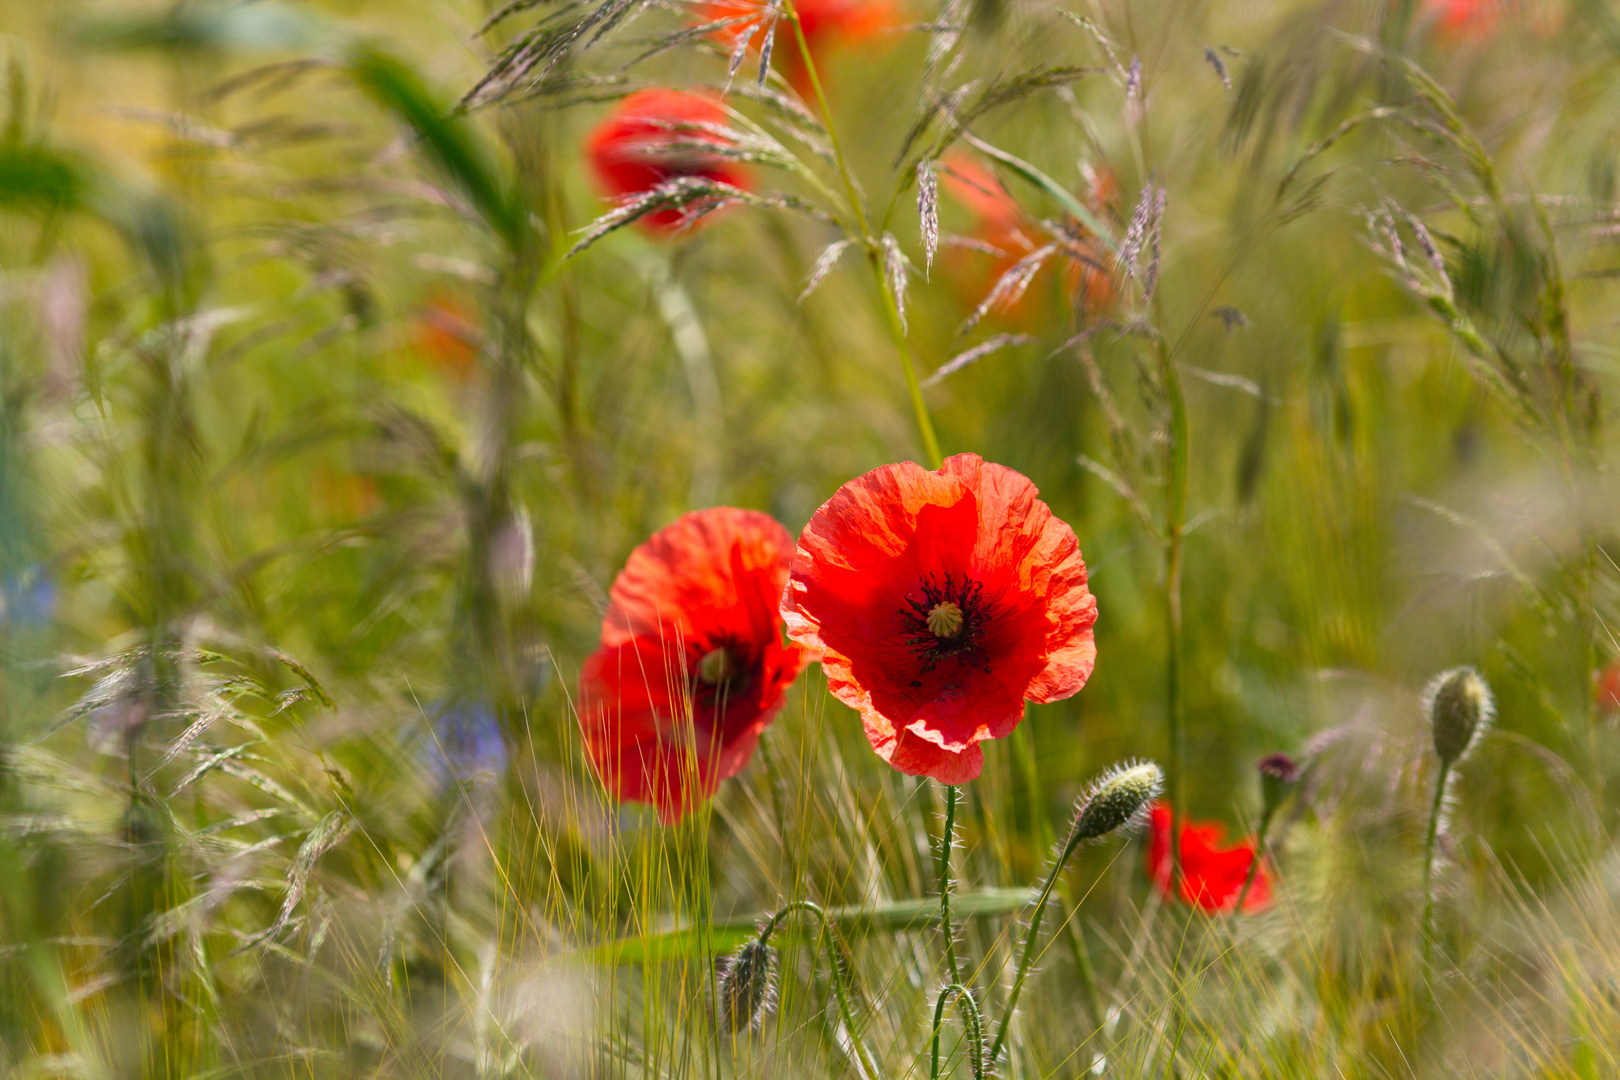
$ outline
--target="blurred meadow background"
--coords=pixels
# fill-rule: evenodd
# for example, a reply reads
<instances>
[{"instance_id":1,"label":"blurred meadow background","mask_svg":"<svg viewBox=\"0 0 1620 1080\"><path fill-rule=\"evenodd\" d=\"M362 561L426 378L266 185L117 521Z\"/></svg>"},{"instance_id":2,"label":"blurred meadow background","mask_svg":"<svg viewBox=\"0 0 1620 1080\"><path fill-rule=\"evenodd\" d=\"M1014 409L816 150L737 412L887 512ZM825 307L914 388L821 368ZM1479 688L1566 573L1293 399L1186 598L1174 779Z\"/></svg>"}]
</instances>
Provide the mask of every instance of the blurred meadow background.
<instances>
[{"instance_id":1,"label":"blurred meadow background","mask_svg":"<svg viewBox=\"0 0 1620 1080\"><path fill-rule=\"evenodd\" d=\"M635 545L686 511L717 504L766 510L795 534L842 483L886 462L930 462L913 392L946 454L971 451L1024 473L1078 536L1099 604L1097 671L1080 695L1028 711L962 792L954 867L962 968L989 1023L1007 1003L1031 897L1089 779L1127 757L1166 762L1178 810L1252 837L1263 809L1255 760L1282 750L1305 770L1269 826L1270 905L1237 914L1184 906L1153 888L1139 837L1083 847L1060 876L996 1073L1010 1077L1620 1077L1620 521L1612 406L1620 351L1620 12L1605 0L893 0L809 37L812 81L781 6L655 0L0 3L0 1058L13 1076L927 1077L936 992L947 981L936 916L943 788L887 767L811 665L746 768L680 824L606 797L582 750L576 691L616 574ZM727 111L686 139L720 145L736 184L695 194L686 228L622 222L591 164L590 139L628 95L651 86L713 95ZM1496 723L1454 774L1437 848L1432 953L1423 959L1424 846L1438 770L1421 695L1435 674L1473 665L1495 691ZM775 1015L742 1032L716 1022L717 962L793 900L825 907L836 936L796 922L779 936ZM983 1072L953 1011L937 1075Z\"/></svg>"}]
</instances>

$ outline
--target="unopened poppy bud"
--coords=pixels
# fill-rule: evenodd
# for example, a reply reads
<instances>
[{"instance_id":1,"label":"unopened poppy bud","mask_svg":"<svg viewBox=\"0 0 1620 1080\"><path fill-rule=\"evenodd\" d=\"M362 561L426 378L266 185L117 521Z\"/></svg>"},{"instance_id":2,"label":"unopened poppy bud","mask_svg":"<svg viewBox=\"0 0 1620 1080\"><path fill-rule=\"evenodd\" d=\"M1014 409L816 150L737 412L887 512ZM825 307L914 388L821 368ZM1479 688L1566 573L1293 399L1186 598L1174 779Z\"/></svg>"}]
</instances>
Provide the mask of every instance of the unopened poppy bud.
<instances>
[{"instance_id":1,"label":"unopened poppy bud","mask_svg":"<svg viewBox=\"0 0 1620 1080\"><path fill-rule=\"evenodd\" d=\"M1480 674L1472 667L1459 667L1442 673L1431 682L1425 696L1426 712L1431 725L1434 747L1441 762L1450 765L1463 758L1494 718L1494 702L1488 686Z\"/></svg>"},{"instance_id":2,"label":"unopened poppy bud","mask_svg":"<svg viewBox=\"0 0 1620 1080\"><path fill-rule=\"evenodd\" d=\"M1263 812L1268 815L1274 812L1286 798L1299 779L1300 767L1288 754L1278 752L1264 757L1256 764L1260 774Z\"/></svg>"},{"instance_id":3,"label":"unopened poppy bud","mask_svg":"<svg viewBox=\"0 0 1620 1080\"><path fill-rule=\"evenodd\" d=\"M722 1031L734 1033L757 1027L773 1011L775 1004L775 950L757 938L748 942L734 955L726 959L719 979L716 1008L716 1024Z\"/></svg>"},{"instance_id":4,"label":"unopened poppy bud","mask_svg":"<svg viewBox=\"0 0 1620 1080\"><path fill-rule=\"evenodd\" d=\"M1117 765L1102 774L1093 784L1082 802L1075 821L1074 836L1077 841L1086 841L1102 837L1121 829L1138 825L1163 791L1164 778L1161 769L1152 761Z\"/></svg>"}]
</instances>

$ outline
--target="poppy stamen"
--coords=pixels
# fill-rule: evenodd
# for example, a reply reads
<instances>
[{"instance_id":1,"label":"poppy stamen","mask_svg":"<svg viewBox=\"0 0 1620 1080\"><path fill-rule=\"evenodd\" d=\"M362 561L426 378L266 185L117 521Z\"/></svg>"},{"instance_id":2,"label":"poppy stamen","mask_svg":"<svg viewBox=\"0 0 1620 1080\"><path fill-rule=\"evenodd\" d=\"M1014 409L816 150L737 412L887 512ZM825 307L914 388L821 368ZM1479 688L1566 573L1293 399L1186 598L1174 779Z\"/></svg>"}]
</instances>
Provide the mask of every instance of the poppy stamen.
<instances>
[{"instance_id":1,"label":"poppy stamen","mask_svg":"<svg viewBox=\"0 0 1620 1080\"><path fill-rule=\"evenodd\" d=\"M987 619L982 584L964 576L960 582L947 573L942 587L931 574L918 583L924 599L906 598L910 610L903 609L899 612L905 624L905 642L923 658L922 673L932 671L940 659L974 651Z\"/></svg>"},{"instance_id":2,"label":"poppy stamen","mask_svg":"<svg viewBox=\"0 0 1620 1080\"><path fill-rule=\"evenodd\" d=\"M960 606L950 601L945 601L931 608L926 617L926 622L929 629L937 638L948 639L956 637L961 631L963 624L963 614Z\"/></svg>"},{"instance_id":3,"label":"poppy stamen","mask_svg":"<svg viewBox=\"0 0 1620 1080\"><path fill-rule=\"evenodd\" d=\"M731 655L725 647L721 646L706 652L699 661L696 672L698 680L705 685L713 686L729 680L732 673L733 664Z\"/></svg>"}]
</instances>

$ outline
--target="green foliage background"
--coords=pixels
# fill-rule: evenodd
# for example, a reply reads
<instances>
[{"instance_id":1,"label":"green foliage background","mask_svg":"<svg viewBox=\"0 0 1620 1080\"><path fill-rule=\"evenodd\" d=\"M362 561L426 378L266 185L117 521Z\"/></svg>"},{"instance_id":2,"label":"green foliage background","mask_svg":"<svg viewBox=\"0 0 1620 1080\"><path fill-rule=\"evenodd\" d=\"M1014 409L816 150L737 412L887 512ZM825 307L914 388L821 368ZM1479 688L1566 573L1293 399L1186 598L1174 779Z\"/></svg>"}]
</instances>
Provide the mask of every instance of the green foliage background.
<instances>
[{"instance_id":1,"label":"green foliage background","mask_svg":"<svg viewBox=\"0 0 1620 1080\"><path fill-rule=\"evenodd\" d=\"M795 211L737 206L674 238L624 228L565 258L602 212L579 147L614 98L644 84L725 87L728 58L703 36L640 57L693 23L683 4L261 3L157 6L0 0L9 93L0 157L0 743L0 1057L17 1076L233 1075L858 1076L821 940L806 923L783 945L779 1012L756 1033L718 1035L710 1014L715 958L741 944L762 913L805 898L835 909L860 1026L886 1074L921 1076L942 955L932 919L940 790L887 770L812 669L747 771L681 827L605 801L584 763L571 706L613 576L635 544L685 510L716 503L766 509L795 531L844 480L922 451L877 280L858 244L808 299L799 294L838 226ZM1029 890L1089 778L1122 757L1168 758L1170 686L1183 700L1185 810L1245 831L1259 814L1254 759L1284 749L1309 766L1274 835L1279 902L1263 915L1213 918L1161 903L1142 875L1139 842L1087 847L1071 864L1001 1071L1016 1076L1601 1077L1620 1074L1620 938L1613 848L1620 741L1596 680L1618 655L1614 454L1617 15L1604 0L1524 3L1459 32L1423 3L915 2L893 33L821 57L834 124L874 220L910 259L906 344L924 376L994 334L1028 334L923 391L942 445L1020 469L1080 538L1101 610L1097 675L1077 698L1030 710L965 793L957 871L966 959L988 1015L1000 1015ZM1166 191L1152 297L1143 260L1100 330L1049 268L1022 306L960 330L978 301L945 251L926 273L912 165L937 158L946 123L901 152L924 108L964 85L974 134L1025 164L997 170L1033 221L1064 221L1089 164L1116 176L1121 198L1101 223L1120 241L1144 187ZM1497 728L1460 770L1442 852L1439 971L1418 964L1423 832L1434 779L1419 694L1435 671L1475 664L1497 693ZM727 102L782 141L755 181L844 217L837 170L783 131L827 135L761 101L745 62ZM1168 677L1166 535L1184 520L1179 674ZM938 210L946 234L974 227L947 192ZM953 1019L945 1068L971 1074ZM431 331L453 315L470 349Z\"/></svg>"}]
</instances>

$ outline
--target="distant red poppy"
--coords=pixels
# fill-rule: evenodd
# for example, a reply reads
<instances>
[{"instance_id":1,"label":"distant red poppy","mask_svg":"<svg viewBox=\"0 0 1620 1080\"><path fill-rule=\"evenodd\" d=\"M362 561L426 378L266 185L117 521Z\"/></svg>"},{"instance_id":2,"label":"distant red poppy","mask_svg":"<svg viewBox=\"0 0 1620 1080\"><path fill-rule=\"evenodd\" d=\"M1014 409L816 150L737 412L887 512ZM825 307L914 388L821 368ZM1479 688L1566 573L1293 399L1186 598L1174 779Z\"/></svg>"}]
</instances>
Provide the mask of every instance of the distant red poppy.
<instances>
[{"instance_id":1,"label":"distant red poppy","mask_svg":"<svg viewBox=\"0 0 1620 1080\"><path fill-rule=\"evenodd\" d=\"M900 21L899 5L883 0L795 0L794 6L814 61L820 66L825 50L833 44L857 44L875 39ZM750 47L757 52L763 46L762 31L768 7L766 0L706 0L698 6L697 17L704 23L735 19L749 19L718 29L714 35L730 52L746 37L751 38ZM779 17L771 54L783 75L802 97L812 93L806 70L790 25Z\"/></svg>"},{"instance_id":2,"label":"distant red poppy","mask_svg":"<svg viewBox=\"0 0 1620 1080\"><path fill-rule=\"evenodd\" d=\"M1480 41L1494 35L1505 18L1513 20L1516 30L1527 29L1541 37L1549 36L1561 26L1564 14L1563 5L1545 0L1422 0L1422 17L1430 23L1440 37L1454 43Z\"/></svg>"},{"instance_id":3,"label":"distant red poppy","mask_svg":"<svg viewBox=\"0 0 1620 1080\"><path fill-rule=\"evenodd\" d=\"M1063 277L1066 293L1093 314L1106 308L1116 296L1108 255L1100 243L1073 220L1059 233L1051 233L1027 214L991 171L965 154L947 155L941 175L945 189L973 215L974 225L965 242L949 246L945 259L950 273L962 287L965 298L977 306L1018 262L1047 244L1057 245L1052 259L1064 262ZM1117 185L1111 171L1102 167L1092 170L1084 203L1095 213L1105 213L1118 201ZM994 307L1006 316L1025 314L1034 292L1026 286L1000 300Z\"/></svg>"},{"instance_id":4,"label":"distant red poppy","mask_svg":"<svg viewBox=\"0 0 1620 1080\"><path fill-rule=\"evenodd\" d=\"M805 650L783 640L778 605L793 549L790 533L765 513L721 507L691 512L660 531L635 550L613 584L598 649L584 664L581 677L581 722L588 754L608 790L621 800L651 803L667 823L677 821L748 763L760 734L782 706L785 691L805 665Z\"/></svg>"},{"instance_id":5,"label":"distant red poppy","mask_svg":"<svg viewBox=\"0 0 1620 1080\"><path fill-rule=\"evenodd\" d=\"M885 466L844 484L803 529L782 603L789 636L819 653L833 694L861 713L867 737L877 754L902 772L955 784L976 778L982 767L981 741L1010 735L1023 716L1025 700L1043 703L1068 697L1082 689L1094 668L1096 603L1087 587L1085 566L1073 531L1050 512L1027 477L965 453L948 459L936 473L909 462Z\"/></svg>"},{"instance_id":6,"label":"distant red poppy","mask_svg":"<svg viewBox=\"0 0 1620 1080\"><path fill-rule=\"evenodd\" d=\"M435 288L415 315L412 324L412 336L417 350L444 370L457 378L464 378L471 373L481 346L482 334L479 323L479 312L474 302L465 293L443 288Z\"/></svg>"},{"instance_id":7,"label":"distant red poppy","mask_svg":"<svg viewBox=\"0 0 1620 1080\"><path fill-rule=\"evenodd\" d=\"M649 191L674 178L697 177L743 189L749 185L746 173L737 164L703 147L725 147L725 138L713 129L727 124L727 113L716 98L680 90L654 87L628 95L590 134L586 148L601 188L610 196L625 200ZM638 219L650 231L667 232L689 223L693 216L684 208L668 206Z\"/></svg>"},{"instance_id":8,"label":"distant red poppy","mask_svg":"<svg viewBox=\"0 0 1620 1080\"><path fill-rule=\"evenodd\" d=\"M1464 37L1487 34L1494 26L1502 8L1501 0L1423 0L1422 9L1424 17L1432 21L1437 30L1444 35L1454 37Z\"/></svg>"},{"instance_id":9,"label":"distant red poppy","mask_svg":"<svg viewBox=\"0 0 1620 1080\"><path fill-rule=\"evenodd\" d=\"M1620 660L1611 663L1600 672L1597 686L1599 707L1603 712L1620 712Z\"/></svg>"},{"instance_id":10,"label":"distant red poppy","mask_svg":"<svg viewBox=\"0 0 1620 1080\"><path fill-rule=\"evenodd\" d=\"M1225 829L1218 823L1184 821L1181 827L1182 880L1177 891L1181 900L1209 912L1229 910L1236 904L1256 855L1256 844L1249 839L1228 847L1221 847ZM1151 831L1147 855L1147 872L1164 895L1170 897L1171 853L1170 847L1171 808L1161 801L1152 808ZM1273 898L1268 868L1263 861L1243 905L1243 911L1254 911L1268 906Z\"/></svg>"}]
</instances>

